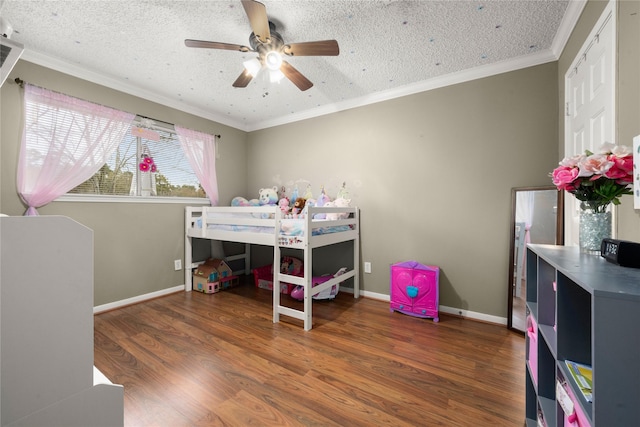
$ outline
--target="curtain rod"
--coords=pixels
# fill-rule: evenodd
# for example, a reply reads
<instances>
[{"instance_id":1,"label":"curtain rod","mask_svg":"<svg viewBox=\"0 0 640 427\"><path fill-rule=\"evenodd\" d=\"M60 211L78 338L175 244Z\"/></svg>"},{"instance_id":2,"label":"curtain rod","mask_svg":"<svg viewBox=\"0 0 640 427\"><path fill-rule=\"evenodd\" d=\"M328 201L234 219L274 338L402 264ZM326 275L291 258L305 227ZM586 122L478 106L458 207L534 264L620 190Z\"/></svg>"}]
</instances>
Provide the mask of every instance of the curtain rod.
<instances>
[{"instance_id":1,"label":"curtain rod","mask_svg":"<svg viewBox=\"0 0 640 427\"><path fill-rule=\"evenodd\" d=\"M122 110L106 105L80 98L70 95L57 91L53 90L27 82L23 80L18 77L17 76L14 80L17 85L24 89L25 84L28 84L32 86L37 88L46 90L57 94L77 99L97 105L100 105L104 107L112 109L126 112L138 116L137 114L128 111Z\"/></svg>"},{"instance_id":2,"label":"curtain rod","mask_svg":"<svg viewBox=\"0 0 640 427\"><path fill-rule=\"evenodd\" d=\"M162 127L166 127L170 126L174 128L175 124L170 123L160 120L140 115L140 114L133 113L131 114L136 114L136 117L139 118L151 120L155 122L158 122L169 126L160 126ZM24 86L26 82L18 77L17 76L14 80L16 84L22 88L24 88ZM214 134L213 136L217 139L221 139L221 135L219 134ZM34 86L39 87L43 89L50 90L50 89L43 88L39 86L33 85L31 86ZM66 96L70 96L69 95L63 94L60 92L52 91L58 93L59 93ZM91 101L86 101L89 102L93 102ZM107 107L110 108L114 108L112 107Z\"/></svg>"}]
</instances>

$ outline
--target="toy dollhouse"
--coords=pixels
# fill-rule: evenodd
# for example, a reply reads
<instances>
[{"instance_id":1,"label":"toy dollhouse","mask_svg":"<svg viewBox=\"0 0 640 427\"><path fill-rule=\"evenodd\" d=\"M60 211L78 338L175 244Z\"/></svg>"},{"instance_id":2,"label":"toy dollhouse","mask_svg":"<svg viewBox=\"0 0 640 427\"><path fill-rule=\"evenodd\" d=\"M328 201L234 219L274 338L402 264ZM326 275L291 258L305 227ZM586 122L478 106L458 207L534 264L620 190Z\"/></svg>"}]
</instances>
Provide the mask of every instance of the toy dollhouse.
<instances>
[{"instance_id":1,"label":"toy dollhouse","mask_svg":"<svg viewBox=\"0 0 640 427\"><path fill-rule=\"evenodd\" d=\"M209 259L195 269L193 276L193 290L205 293L216 293L222 290L229 288L238 284L239 280L238 276L234 276L231 269L224 260L218 259Z\"/></svg>"}]
</instances>

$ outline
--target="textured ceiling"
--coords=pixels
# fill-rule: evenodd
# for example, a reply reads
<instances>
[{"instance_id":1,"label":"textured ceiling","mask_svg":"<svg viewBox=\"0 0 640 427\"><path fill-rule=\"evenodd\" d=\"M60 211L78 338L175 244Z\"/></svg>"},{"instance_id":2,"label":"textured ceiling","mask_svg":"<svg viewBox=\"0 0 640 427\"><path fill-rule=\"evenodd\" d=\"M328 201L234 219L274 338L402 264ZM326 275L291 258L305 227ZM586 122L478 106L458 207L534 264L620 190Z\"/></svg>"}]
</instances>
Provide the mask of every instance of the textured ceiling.
<instances>
[{"instance_id":1,"label":"textured ceiling","mask_svg":"<svg viewBox=\"0 0 640 427\"><path fill-rule=\"evenodd\" d=\"M240 0L144 1L92 0L53 1L35 0L3 0L0 4L0 15L15 29L10 38L25 45L23 59L173 107L244 130L254 130L413 93L448 84L547 62L557 59L584 5L584 1L534 0L415 1L349 0L305 1L264 0L268 16L287 43L334 39L340 44L340 55L332 57L292 57L286 59L315 85L303 93L286 79L274 84L262 72L245 88L233 88L232 84L243 69L243 62L256 56L253 52L187 48L184 43L186 38L247 45L251 27Z\"/></svg>"}]
</instances>

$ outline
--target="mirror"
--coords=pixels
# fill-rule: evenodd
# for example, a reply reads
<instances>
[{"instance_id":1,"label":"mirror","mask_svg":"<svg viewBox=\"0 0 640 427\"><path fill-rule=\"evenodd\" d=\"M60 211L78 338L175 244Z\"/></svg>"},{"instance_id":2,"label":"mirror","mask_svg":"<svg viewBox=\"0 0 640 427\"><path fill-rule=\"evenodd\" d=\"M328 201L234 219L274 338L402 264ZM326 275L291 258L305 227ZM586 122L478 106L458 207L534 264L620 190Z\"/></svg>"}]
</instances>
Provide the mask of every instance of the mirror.
<instances>
[{"instance_id":1,"label":"mirror","mask_svg":"<svg viewBox=\"0 0 640 427\"><path fill-rule=\"evenodd\" d=\"M563 245L563 194L554 186L545 186L543 187L531 187L513 188L511 196L512 208L510 222L510 240L508 288L508 305L507 328L524 333L526 326L525 290L526 274L526 243Z\"/></svg>"}]
</instances>

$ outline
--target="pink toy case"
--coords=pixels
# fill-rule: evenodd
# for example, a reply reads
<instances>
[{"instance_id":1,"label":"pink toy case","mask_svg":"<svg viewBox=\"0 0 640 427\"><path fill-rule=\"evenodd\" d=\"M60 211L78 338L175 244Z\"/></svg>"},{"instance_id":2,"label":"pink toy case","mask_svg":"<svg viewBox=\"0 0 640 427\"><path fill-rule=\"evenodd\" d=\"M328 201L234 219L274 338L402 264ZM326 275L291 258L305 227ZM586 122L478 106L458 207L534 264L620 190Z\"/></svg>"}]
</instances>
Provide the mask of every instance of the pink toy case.
<instances>
[{"instance_id":1,"label":"pink toy case","mask_svg":"<svg viewBox=\"0 0 640 427\"><path fill-rule=\"evenodd\" d=\"M438 312L439 288L439 267L421 264L415 261L409 261L391 265L390 294L390 307L391 311L397 311L411 316L427 318L433 318L434 322L439 322Z\"/></svg>"}]
</instances>

